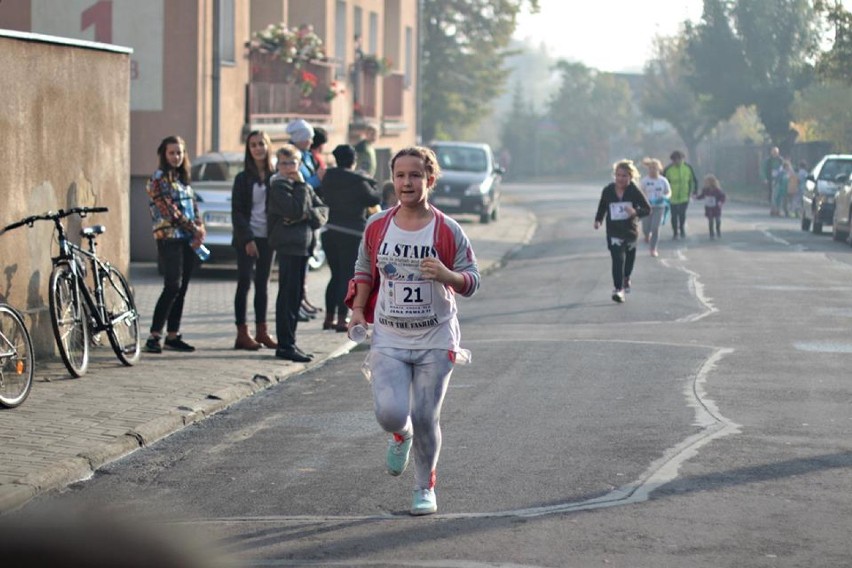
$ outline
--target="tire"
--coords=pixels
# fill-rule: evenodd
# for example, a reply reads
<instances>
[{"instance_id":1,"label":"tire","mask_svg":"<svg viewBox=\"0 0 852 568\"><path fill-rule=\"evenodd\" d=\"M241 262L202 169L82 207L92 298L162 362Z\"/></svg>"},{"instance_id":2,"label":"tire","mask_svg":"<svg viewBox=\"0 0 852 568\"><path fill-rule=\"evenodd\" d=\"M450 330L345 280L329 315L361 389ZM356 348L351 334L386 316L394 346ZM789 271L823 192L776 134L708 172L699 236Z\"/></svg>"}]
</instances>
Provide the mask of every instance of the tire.
<instances>
[{"instance_id":1,"label":"tire","mask_svg":"<svg viewBox=\"0 0 852 568\"><path fill-rule=\"evenodd\" d=\"M53 266L49 283L49 301L51 322L59 353L70 374L74 377L81 377L87 370L89 358L89 329L79 290L75 282L71 267L66 261Z\"/></svg>"},{"instance_id":2,"label":"tire","mask_svg":"<svg viewBox=\"0 0 852 568\"><path fill-rule=\"evenodd\" d=\"M12 308L6 305L0 305L0 406L11 408L19 406L28 396L31 390L34 371L34 358L31 338L22 317Z\"/></svg>"},{"instance_id":3,"label":"tire","mask_svg":"<svg viewBox=\"0 0 852 568\"><path fill-rule=\"evenodd\" d=\"M490 223L491 219L491 214L490 212L486 210L486 211L480 214L480 223L482 224L486 224Z\"/></svg>"},{"instance_id":4,"label":"tire","mask_svg":"<svg viewBox=\"0 0 852 568\"><path fill-rule=\"evenodd\" d=\"M107 336L118 359L126 366L133 366L139 359L141 348L141 342L139 330L139 314L135 304L133 293L124 275L114 267L110 267L108 277L103 279L103 288L105 312L109 322L106 330Z\"/></svg>"},{"instance_id":5,"label":"tire","mask_svg":"<svg viewBox=\"0 0 852 568\"><path fill-rule=\"evenodd\" d=\"M849 231L843 231L839 230L835 222L832 227L832 239L835 241L842 242L846 240L849 236Z\"/></svg>"}]
</instances>

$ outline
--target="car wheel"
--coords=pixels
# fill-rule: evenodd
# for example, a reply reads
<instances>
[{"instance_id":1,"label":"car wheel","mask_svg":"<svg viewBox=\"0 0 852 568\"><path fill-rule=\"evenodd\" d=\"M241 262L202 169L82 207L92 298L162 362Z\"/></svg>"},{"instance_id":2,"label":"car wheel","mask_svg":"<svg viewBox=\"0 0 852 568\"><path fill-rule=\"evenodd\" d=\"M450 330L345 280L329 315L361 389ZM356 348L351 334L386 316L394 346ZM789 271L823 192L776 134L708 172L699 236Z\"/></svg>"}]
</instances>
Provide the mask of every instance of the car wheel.
<instances>
[{"instance_id":1,"label":"car wheel","mask_svg":"<svg viewBox=\"0 0 852 568\"><path fill-rule=\"evenodd\" d=\"M491 216L490 212L486 211L480 214L480 223L484 224L488 224L491 220Z\"/></svg>"}]
</instances>

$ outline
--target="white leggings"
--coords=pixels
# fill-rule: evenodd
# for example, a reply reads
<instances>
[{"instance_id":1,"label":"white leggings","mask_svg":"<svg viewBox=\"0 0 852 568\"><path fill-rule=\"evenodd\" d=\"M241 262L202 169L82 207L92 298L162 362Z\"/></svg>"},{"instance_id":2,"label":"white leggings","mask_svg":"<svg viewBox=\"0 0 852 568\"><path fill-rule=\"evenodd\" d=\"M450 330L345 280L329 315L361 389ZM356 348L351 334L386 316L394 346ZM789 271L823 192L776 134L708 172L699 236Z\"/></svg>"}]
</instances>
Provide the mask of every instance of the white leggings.
<instances>
[{"instance_id":1,"label":"white leggings","mask_svg":"<svg viewBox=\"0 0 852 568\"><path fill-rule=\"evenodd\" d=\"M415 350L392 348L374 348L370 354L369 362L372 378L372 388L375 413L378 423L385 431L408 437L414 435L413 446L415 465L415 489L433 488L435 482L434 471L437 465L442 439L440 424L440 412L454 365L451 351L436 349L421 349Z\"/></svg>"}]
</instances>

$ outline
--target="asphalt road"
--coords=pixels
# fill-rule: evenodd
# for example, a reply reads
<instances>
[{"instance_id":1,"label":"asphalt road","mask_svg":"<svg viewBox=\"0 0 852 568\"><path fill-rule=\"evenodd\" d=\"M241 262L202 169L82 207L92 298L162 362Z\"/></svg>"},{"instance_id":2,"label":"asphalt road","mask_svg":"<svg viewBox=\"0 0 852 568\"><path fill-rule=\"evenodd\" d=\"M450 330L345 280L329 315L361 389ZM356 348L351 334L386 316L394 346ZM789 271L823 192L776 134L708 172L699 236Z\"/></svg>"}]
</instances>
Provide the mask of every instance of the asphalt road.
<instances>
[{"instance_id":1,"label":"asphalt road","mask_svg":"<svg viewBox=\"0 0 852 568\"><path fill-rule=\"evenodd\" d=\"M691 205L686 241L672 241L664 228L657 260L640 244L632 292L623 306L610 301L610 267L602 230L594 232L592 222L600 185L507 186L506 198L533 211L540 224L532 242L486 279L478 296L461 302L463 345L473 351L473 364L456 368L443 412L444 448L438 470L438 515L415 519L408 516L412 471L397 479L384 474L385 437L374 421L368 384L358 371L365 353L357 351L267 391L106 468L93 479L35 504L31 511L83 504L104 507L117 519L147 517L204 537L208 554L246 566L583 567L849 566L852 549L848 534L852 508L852 389L850 385L852 249L825 236L801 232L797 220L770 218L764 208L732 204L725 209L721 241L709 241L701 209Z\"/></svg>"}]
</instances>

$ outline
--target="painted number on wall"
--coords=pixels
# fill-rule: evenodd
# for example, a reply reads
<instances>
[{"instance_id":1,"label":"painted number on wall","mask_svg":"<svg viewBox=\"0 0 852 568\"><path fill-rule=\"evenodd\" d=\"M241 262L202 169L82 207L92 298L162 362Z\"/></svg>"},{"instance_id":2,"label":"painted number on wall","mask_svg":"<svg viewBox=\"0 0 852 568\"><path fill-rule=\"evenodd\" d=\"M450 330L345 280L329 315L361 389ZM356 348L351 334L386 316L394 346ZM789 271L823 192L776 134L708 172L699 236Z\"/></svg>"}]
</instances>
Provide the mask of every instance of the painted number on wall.
<instances>
[{"instance_id":1,"label":"painted number on wall","mask_svg":"<svg viewBox=\"0 0 852 568\"><path fill-rule=\"evenodd\" d=\"M85 31L90 27L94 26L94 30L95 42L112 43L112 0L100 0L82 12L81 17L81 31Z\"/></svg>"}]
</instances>

